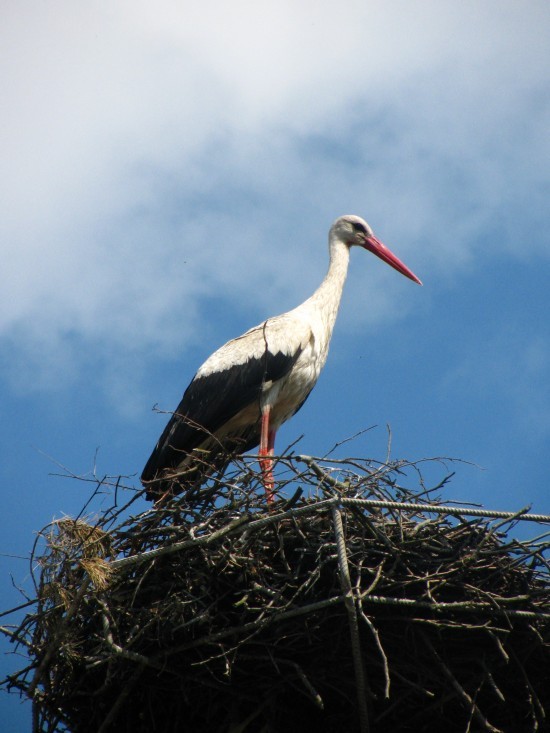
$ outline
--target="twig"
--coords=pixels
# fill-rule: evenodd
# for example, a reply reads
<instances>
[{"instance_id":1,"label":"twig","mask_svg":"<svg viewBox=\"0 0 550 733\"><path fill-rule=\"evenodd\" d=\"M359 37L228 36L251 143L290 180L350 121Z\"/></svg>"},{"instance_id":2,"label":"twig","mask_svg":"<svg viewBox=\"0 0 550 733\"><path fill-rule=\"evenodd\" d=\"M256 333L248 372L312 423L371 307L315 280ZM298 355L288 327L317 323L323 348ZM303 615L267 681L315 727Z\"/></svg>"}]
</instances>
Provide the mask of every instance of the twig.
<instances>
[{"instance_id":1,"label":"twig","mask_svg":"<svg viewBox=\"0 0 550 733\"><path fill-rule=\"evenodd\" d=\"M483 728L491 733L505 733L500 729L495 727L486 719L473 699L464 689L450 670L437 653L427 636L421 632L425 645L430 651L436 663L450 683L468 710Z\"/></svg>"},{"instance_id":2,"label":"twig","mask_svg":"<svg viewBox=\"0 0 550 733\"><path fill-rule=\"evenodd\" d=\"M390 696L390 676L388 659L384 651L378 632L376 628L370 619L366 614L365 614L361 604L360 610L361 616L369 628L372 634L381 657L385 681L384 696L388 700Z\"/></svg>"},{"instance_id":3,"label":"twig","mask_svg":"<svg viewBox=\"0 0 550 733\"><path fill-rule=\"evenodd\" d=\"M49 641L49 645L41 661L36 670L33 680L31 681L27 690L27 695L32 698L38 685L41 681L42 677L54 654L57 652L59 643L63 635L66 626L78 610L82 599L90 586L91 581L88 575L83 581L64 617L62 622L57 630Z\"/></svg>"},{"instance_id":4,"label":"twig","mask_svg":"<svg viewBox=\"0 0 550 733\"><path fill-rule=\"evenodd\" d=\"M344 595L340 596L334 596L325 600L313 603L287 611L270 615L255 621L222 630L199 639L172 647L156 656L155 658L158 659L171 656L177 653L190 650L205 645L214 644L228 637L235 636L239 637L244 634L264 628L269 625L282 622L298 616L308 615L344 602Z\"/></svg>"}]
</instances>

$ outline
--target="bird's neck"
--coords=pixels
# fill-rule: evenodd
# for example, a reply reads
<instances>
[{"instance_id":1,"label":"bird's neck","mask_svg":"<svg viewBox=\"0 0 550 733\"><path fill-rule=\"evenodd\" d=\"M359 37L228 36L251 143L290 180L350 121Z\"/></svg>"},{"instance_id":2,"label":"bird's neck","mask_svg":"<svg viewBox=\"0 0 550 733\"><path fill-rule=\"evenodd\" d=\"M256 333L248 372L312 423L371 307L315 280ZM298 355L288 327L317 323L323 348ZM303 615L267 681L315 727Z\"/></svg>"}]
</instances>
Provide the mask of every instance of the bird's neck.
<instances>
[{"instance_id":1,"label":"bird's neck","mask_svg":"<svg viewBox=\"0 0 550 733\"><path fill-rule=\"evenodd\" d=\"M350 254L349 248L343 241L336 239L330 239L329 244L330 262L328 271L322 283L310 299L317 309L321 316L329 338L335 323L347 274Z\"/></svg>"}]
</instances>

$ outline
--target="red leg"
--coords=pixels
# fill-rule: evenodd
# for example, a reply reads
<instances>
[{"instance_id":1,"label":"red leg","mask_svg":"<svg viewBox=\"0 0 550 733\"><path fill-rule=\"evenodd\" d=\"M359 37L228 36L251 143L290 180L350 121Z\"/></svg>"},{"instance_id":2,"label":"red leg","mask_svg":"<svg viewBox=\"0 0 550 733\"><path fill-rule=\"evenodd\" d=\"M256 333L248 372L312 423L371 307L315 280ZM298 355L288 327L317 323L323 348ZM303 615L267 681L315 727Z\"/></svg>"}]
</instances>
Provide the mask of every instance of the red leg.
<instances>
[{"instance_id":1,"label":"red leg","mask_svg":"<svg viewBox=\"0 0 550 733\"><path fill-rule=\"evenodd\" d=\"M261 435L259 452L260 458L260 465L263 477L263 482L266 494L266 500L269 505L273 502L274 479L273 478L273 462L272 458L274 451L274 447L276 431L270 428L270 407L266 406L262 411L261 424Z\"/></svg>"}]
</instances>

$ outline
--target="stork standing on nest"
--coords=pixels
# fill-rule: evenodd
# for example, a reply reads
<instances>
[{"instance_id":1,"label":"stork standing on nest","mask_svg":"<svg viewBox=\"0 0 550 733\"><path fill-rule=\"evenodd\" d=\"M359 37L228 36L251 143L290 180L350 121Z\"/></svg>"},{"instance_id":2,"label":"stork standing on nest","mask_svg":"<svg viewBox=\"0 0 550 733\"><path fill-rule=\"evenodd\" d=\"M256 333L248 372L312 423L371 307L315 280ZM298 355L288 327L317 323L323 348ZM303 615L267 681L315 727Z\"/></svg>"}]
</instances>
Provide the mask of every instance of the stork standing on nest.
<instances>
[{"instance_id":1,"label":"stork standing on nest","mask_svg":"<svg viewBox=\"0 0 550 733\"><path fill-rule=\"evenodd\" d=\"M279 427L299 410L315 385L325 363L347 273L351 246L359 246L369 251L418 284L423 284L373 233L369 225L357 216L347 215L336 219L329 232L329 269L322 283L310 298L289 312L270 318L219 348L204 362L187 388L177 409L169 421L143 471L141 479L146 488L148 499L158 499L165 494L183 490L186 485L193 485L212 470L212 466L223 469L234 452L242 453L259 445L260 464L268 503L273 501L273 456L276 433Z\"/></svg>"}]
</instances>

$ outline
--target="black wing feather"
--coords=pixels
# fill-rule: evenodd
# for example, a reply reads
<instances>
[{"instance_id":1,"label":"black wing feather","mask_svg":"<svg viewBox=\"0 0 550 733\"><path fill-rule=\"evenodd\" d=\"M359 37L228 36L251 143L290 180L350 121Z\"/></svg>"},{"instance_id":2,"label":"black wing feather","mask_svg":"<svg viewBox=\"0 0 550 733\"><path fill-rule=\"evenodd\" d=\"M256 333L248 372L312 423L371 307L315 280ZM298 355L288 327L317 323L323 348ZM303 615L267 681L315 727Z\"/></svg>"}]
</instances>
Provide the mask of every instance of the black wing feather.
<instances>
[{"instance_id":1,"label":"black wing feather","mask_svg":"<svg viewBox=\"0 0 550 733\"><path fill-rule=\"evenodd\" d=\"M151 481L168 469L175 469L184 459L186 455L202 443L207 435L214 433L240 411L260 398L262 386L265 382L278 380L286 376L296 362L302 349L291 355L287 355L280 352L273 354L266 350L261 358L252 358L242 364L236 365L222 371L195 378L189 385L176 411L171 417L144 469L141 478L143 482ZM244 450L250 449L255 443L247 445Z\"/></svg>"}]
</instances>

